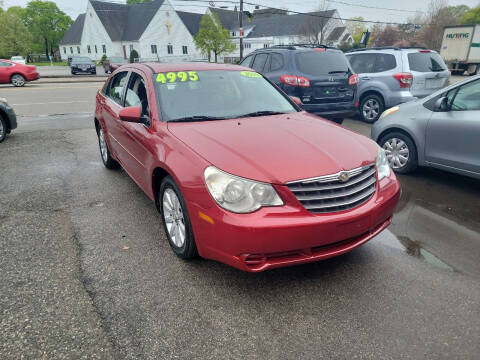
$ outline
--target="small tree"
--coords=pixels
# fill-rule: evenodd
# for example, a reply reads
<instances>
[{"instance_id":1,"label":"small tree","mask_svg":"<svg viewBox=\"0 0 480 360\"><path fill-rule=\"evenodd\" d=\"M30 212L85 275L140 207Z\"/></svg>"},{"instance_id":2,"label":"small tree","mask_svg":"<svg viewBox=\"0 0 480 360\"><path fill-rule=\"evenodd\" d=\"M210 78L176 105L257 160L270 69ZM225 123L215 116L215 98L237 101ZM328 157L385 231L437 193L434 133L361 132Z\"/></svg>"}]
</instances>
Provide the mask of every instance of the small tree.
<instances>
[{"instance_id":1,"label":"small tree","mask_svg":"<svg viewBox=\"0 0 480 360\"><path fill-rule=\"evenodd\" d=\"M0 12L0 34L3 34L0 37L0 57L8 57L18 55L22 55L27 56L30 51L32 38L28 30L22 22L17 10L17 7L13 7L5 11Z\"/></svg>"},{"instance_id":2,"label":"small tree","mask_svg":"<svg viewBox=\"0 0 480 360\"><path fill-rule=\"evenodd\" d=\"M464 14L463 15L460 20L461 25L462 24L480 24L480 5L475 8L471 9Z\"/></svg>"},{"instance_id":3,"label":"small tree","mask_svg":"<svg viewBox=\"0 0 480 360\"><path fill-rule=\"evenodd\" d=\"M134 49L130 52L130 63L134 63L135 61L135 59L139 58L139 56L138 52Z\"/></svg>"},{"instance_id":4,"label":"small tree","mask_svg":"<svg viewBox=\"0 0 480 360\"><path fill-rule=\"evenodd\" d=\"M227 29L223 28L217 14L213 13L214 14L207 14L203 15L200 24L199 32L194 38L196 46L205 54L208 56L210 62L210 53L213 52L215 57L215 62L217 62L219 54L230 53L236 49L229 32Z\"/></svg>"},{"instance_id":5,"label":"small tree","mask_svg":"<svg viewBox=\"0 0 480 360\"><path fill-rule=\"evenodd\" d=\"M99 61L100 65L103 65L105 61L107 58L106 54L102 54L104 55L101 57L100 63Z\"/></svg>"}]
</instances>

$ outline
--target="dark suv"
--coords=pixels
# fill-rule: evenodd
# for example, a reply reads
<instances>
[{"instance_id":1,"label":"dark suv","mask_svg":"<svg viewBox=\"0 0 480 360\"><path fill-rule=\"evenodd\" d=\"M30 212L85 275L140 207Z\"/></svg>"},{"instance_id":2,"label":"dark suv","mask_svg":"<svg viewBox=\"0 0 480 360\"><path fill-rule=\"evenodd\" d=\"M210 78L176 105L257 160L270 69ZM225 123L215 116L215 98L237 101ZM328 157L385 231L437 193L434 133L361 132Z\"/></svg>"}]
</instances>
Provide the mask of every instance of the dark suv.
<instances>
[{"instance_id":1,"label":"dark suv","mask_svg":"<svg viewBox=\"0 0 480 360\"><path fill-rule=\"evenodd\" d=\"M282 89L289 95L299 97L302 102L302 107L307 111L325 117L341 124L344 118L355 115L358 107L357 94L358 75L353 71L343 52L335 48L320 46L290 45L288 46L276 46L255 51L244 59L240 64L251 68L262 74Z\"/></svg>"}]
</instances>

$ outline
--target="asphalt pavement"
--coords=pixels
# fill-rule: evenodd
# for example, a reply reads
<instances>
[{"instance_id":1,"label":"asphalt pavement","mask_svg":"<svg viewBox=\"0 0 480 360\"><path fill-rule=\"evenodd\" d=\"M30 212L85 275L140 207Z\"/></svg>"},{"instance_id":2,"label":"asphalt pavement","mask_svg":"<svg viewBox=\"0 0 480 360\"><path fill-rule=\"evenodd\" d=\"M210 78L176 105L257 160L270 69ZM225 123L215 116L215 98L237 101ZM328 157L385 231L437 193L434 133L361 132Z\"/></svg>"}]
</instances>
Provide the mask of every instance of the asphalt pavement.
<instances>
[{"instance_id":1,"label":"asphalt pavement","mask_svg":"<svg viewBox=\"0 0 480 360\"><path fill-rule=\"evenodd\" d=\"M95 92L100 84L65 85L33 84L23 89L0 87L0 97L7 97L20 114L19 127L0 147L0 272L0 359L109 359L396 359L477 359L480 351L480 181L434 170L422 169L410 176L399 176L403 192L392 226L367 244L346 255L317 263L254 274L244 273L221 264L201 259L185 262L174 256L170 249L154 206L123 170L106 170L101 163L92 116ZM367 136L370 125L348 119L344 125ZM38 102L36 110L24 105L27 101Z\"/></svg>"}]
</instances>

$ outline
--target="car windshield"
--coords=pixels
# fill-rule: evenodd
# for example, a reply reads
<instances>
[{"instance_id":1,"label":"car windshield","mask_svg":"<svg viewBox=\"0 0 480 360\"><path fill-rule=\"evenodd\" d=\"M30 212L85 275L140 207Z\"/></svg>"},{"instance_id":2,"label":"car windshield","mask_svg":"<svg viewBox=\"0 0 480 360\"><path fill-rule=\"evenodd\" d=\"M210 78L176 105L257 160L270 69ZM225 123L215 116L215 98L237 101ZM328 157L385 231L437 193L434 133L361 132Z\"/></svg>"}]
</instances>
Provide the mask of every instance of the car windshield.
<instances>
[{"instance_id":1,"label":"car windshield","mask_svg":"<svg viewBox=\"0 0 480 360\"><path fill-rule=\"evenodd\" d=\"M337 73L347 73L349 70L349 64L344 54L341 51L328 50L324 51L310 51L300 52L295 55L295 59L296 65L299 71L305 74L312 75L325 75Z\"/></svg>"},{"instance_id":2,"label":"car windshield","mask_svg":"<svg viewBox=\"0 0 480 360\"><path fill-rule=\"evenodd\" d=\"M408 59L411 71L424 72L437 72L447 70L447 69L440 55L436 53L432 52L420 52L416 53L408 53Z\"/></svg>"},{"instance_id":3,"label":"car windshield","mask_svg":"<svg viewBox=\"0 0 480 360\"><path fill-rule=\"evenodd\" d=\"M281 113L291 113L297 111L290 101L258 73L250 71L185 71L154 74L154 79L162 113L166 121L193 121L212 120L269 115Z\"/></svg>"},{"instance_id":4,"label":"car windshield","mask_svg":"<svg viewBox=\"0 0 480 360\"><path fill-rule=\"evenodd\" d=\"M92 63L92 60L90 58L86 57L76 57L71 60L75 63Z\"/></svg>"},{"instance_id":5,"label":"car windshield","mask_svg":"<svg viewBox=\"0 0 480 360\"><path fill-rule=\"evenodd\" d=\"M127 61L124 58L120 57L112 57L108 60L110 60L110 62L115 63L124 63Z\"/></svg>"}]
</instances>

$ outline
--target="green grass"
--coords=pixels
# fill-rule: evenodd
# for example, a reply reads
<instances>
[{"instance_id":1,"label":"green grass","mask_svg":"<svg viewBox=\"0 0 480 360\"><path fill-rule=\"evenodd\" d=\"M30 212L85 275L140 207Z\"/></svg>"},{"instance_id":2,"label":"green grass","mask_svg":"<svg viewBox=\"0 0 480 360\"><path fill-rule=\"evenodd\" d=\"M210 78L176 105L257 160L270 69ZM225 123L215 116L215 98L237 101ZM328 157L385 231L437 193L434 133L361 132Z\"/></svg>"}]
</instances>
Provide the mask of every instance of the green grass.
<instances>
[{"instance_id":1,"label":"green grass","mask_svg":"<svg viewBox=\"0 0 480 360\"><path fill-rule=\"evenodd\" d=\"M55 66L67 66L67 62L65 61L61 61L63 62L52 62L54 63L46 62L38 62L28 63L28 65L43 66L50 66L52 63Z\"/></svg>"}]
</instances>

